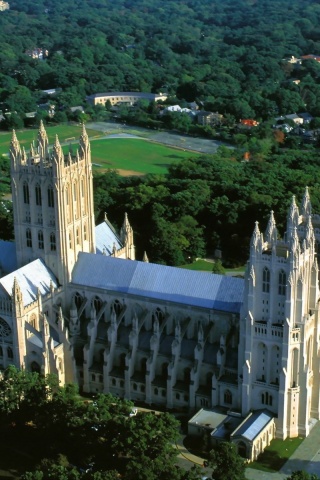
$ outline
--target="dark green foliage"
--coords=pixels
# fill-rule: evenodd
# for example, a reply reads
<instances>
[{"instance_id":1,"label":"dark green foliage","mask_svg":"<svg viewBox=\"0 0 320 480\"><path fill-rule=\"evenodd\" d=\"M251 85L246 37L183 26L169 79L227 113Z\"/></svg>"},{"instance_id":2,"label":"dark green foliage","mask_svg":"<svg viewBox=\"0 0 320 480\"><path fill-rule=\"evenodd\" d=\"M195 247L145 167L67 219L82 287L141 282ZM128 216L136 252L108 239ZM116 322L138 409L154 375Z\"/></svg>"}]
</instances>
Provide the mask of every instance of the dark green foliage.
<instances>
[{"instance_id":1,"label":"dark green foliage","mask_svg":"<svg viewBox=\"0 0 320 480\"><path fill-rule=\"evenodd\" d=\"M208 464L213 470L212 477L216 480L245 480L245 463L243 458L238 455L236 448L234 444L225 442L221 442L214 448L216 449L210 451Z\"/></svg>"},{"instance_id":2,"label":"dark green foliage","mask_svg":"<svg viewBox=\"0 0 320 480\"><path fill-rule=\"evenodd\" d=\"M262 232L266 226L270 211L274 210L280 234L284 233L287 210L293 194L297 195L298 202L302 198L305 186L309 185L314 212L320 211L320 192L317 181L319 162L318 154L314 151L279 151L275 153L261 154L257 155L258 160L244 163L238 162L235 158L241 158L241 152L222 149L215 155L186 160L170 166L168 176L149 176L141 178L122 178L113 172L94 178L96 203L100 220L104 211L110 211L110 220L120 227L126 210L134 229L137 248L137 258L141 258L145 250L151 261L176 265L190 263L193 259L213 254L216 248L222 249L224 266L236 266L242 264L247 260L249 242L256 219L260 222Z\"/></svg>"},{"instance_id":3,"label":"dark green foliage","mask_svg":"<svg viewBox=\"0 0 320 480\"><path fill-rule=\"evenodd\" d=\"M165 91L181 100L205 102L210 108L239 118L254 117L263 119L305 108L315 115L320 116L320 107L318 91L319 65L313 60L305 61L299 71L282 59L292 55L299 56L310 53L319 54L318 29L320 14L316 4L311 0L262 0L255 2L228 0L221 2L209 0L174 2L170 0L144 0L108 2L104 0L95 3L85 0L58 2L40 0L31 4L26 0L12 0L10 10L2 13L0 19L1 54L0 100L6 102L6 108L19 112L34 111L36 104L45 102L39 91L52 88L63 88L61 95L53 99L61 109L82 104L86 95L106 91ZM157 112L153 107L141 107L137 113L137 121L141 124L149 123ZM190 118L184 115L172 117L170 126L188 131L190 127ZM36 48L46 48L49 53L45 60L33 59L25 53ZM297 76L301 81L299 87L288 80Z\"/></svg>"}]
</instances>

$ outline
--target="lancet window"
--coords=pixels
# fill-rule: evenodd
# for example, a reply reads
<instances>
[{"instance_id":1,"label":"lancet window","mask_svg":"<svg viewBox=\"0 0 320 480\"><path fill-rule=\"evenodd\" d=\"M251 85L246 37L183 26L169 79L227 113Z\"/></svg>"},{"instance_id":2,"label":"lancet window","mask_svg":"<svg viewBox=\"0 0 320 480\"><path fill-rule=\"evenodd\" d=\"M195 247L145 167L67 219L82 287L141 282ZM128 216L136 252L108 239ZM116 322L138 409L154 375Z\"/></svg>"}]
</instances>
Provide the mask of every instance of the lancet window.
<instances>
[{"instance_id":1,"label":"lancet window","mask_svg":"<svg viewBox=\"0 0 320 480\"><path fill-rule=\"evenodd\" d=\"M39 249L43 249L44 247L44 243L43 232L40 230L38 233L38 247Z\"/></svg>"},{"instance_id":2,"label":"lancet window","mask_svg":"<svg viewBox=\"0 0 320 480\"><path fill-rule=\"evenodd\" d=\"M282 270L280 270L279 275L278 282L279 280L278 287L278 294L281 295L285 295L286 293L286 273Z\"/></svg>"},{"instance_id":3,"label":"lancet window","mask_svg":"<svg viewBox=\"0 0 320 480\"><path fill-rule=\"evenodd\" d=\"M270 291L270 271L266 266L263 270L262 287L262 291L265 293L269 293Z\"/></svg>"},{"instance_id":4,"label":"lancet window","mask_svg":"<svg viewBox=\"0 0 320 480\"><path fill-rule=\"evenodd\" d=\"M48 188L48 207L54 207L54 194L53 187L50 185Z\"/></svg>"},{"instance_id":5,"label":"lancet window","mask_svg":"<svg viewBox=\"0 0 320 480\"><path fill-rule=\"evenodd\" d=\"M23 186L23 194L24 202L25 204L29 204L30 202L29 191L29 187L26 181L25 183L24 181Z\"/></svg>"},{"instance_id":6,"label":"lancet window","mask_svg":"<svg viewBox=\"0 0 320 480\"><path fill-rule=\"evenodd\" d=\"M41 192L41 188L39 184L36 184L35 188L36 204L37 206L41 206L42 204Z\"/></svg>"}]
</instances>

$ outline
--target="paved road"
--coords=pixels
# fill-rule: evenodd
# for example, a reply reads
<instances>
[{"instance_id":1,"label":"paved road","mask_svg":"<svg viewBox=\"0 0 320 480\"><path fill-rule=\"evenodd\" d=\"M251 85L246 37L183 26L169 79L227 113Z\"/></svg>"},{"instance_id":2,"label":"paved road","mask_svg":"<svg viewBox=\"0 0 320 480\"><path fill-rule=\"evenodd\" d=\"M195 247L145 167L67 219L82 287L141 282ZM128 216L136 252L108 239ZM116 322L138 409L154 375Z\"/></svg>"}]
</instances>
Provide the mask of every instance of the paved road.
<instances>
[{"instance_id":1,"label":"paved road","mask_svg":"<svg viewBox=\"0 0 320 480\"><path fill-rule=\"evenodd\" d=\"M91 122L86 124L86 128L97 130L102 132L105 134L105 138L111 138L118 134L130 134L140 138L144 138L148 140L180 148L184 150L189 150L209 154L215 153L219 147L223 145L229 148L233 148L232 146L219 141L183 135L168 131L159 131L121 124L106 122ZM89 141L93 140L91 137Z\"/></svg>"}]
</instances>

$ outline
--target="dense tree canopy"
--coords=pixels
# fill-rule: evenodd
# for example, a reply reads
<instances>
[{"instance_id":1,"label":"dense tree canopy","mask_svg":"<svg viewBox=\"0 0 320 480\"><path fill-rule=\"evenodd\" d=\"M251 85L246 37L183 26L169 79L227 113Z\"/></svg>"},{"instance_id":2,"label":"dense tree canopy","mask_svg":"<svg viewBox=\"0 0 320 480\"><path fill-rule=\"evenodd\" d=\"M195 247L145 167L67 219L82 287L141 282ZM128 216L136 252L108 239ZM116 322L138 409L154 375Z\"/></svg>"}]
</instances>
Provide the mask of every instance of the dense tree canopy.
<instances>
[{"instance_id":1,"label":"dense tree canopy","mask_svg":"<svg viewBox=\"0 0 320 480\"><path fill-rule=\"evenodd\" d=\"M187 0L183 2L168 0L117 0L113 2L84 0L58 2L51 0L38 0L31 3L26 0L12 0L8 11L0 13L0 28L1 52L0 101L4 101L6 108L16 111L33 111L40 97L39 90L55 88L63 89L59 107L82 104L86 95L106 91L165 91L188 101L206 101L210 98L211 108L240 118L253 116L264 119L275 115L308 109L312 114L320 116L320 108L318 91L319 65L314 59L307 61L298 69L284 61L286 57L320 53L319 29L320 7L311 0L261 0L257 2L238 0L213 1L209 0ZM28 54L38 48L48 52L43 61ZM289 80L297 77L302 81L298 86ZM185 116L186 130L189 118Z\"/></svg>"},{"instance_id":2,"label":"dense tree canopy","mask_svg":"<svg viewBox=\"0 0 320 480\"><path fill-rule=\"evenodd\" d=\"M168 413L159 414L145 412L130 416L133 406L132 402L108 395L99 394L92 400L86 400L80 397L74 385L59 386L55 376L44 377L38 374L18 370L11 365L5 372L0 382L0 423L3 442L0 447L14 445L15 451L23 452L23 459L29 459L29 471L22 476L22 480L45 480L49 479L62 480L114 480L120 476L125 480L194 480L199 477L200 470L196 468L188 472L177 466L177 451L175 443L179 433L179 422Z\"/></svg>"},{"instance_id":3,"label":"dense tree canopy","mask_svg":"<svg viewBox=\"0 0 320 480\"><path fill-rule=\"evenodd\" d=\"M249 240L253 230L255 220L259 221L262 231L266 226L270 211L274 210L280 234L284 234L287 211L292 195L297 195L298 202L302 198L305 187L309 185L314 212L320 211L320 192L317 179L319 164L318 154L312 150L280 150L274 153L272 149L266 154L261 154L260 149L251 162L241 162L241 149L233 151L223 148L215 155L189 159L172 165L167 176L149 176L138 178L120 178L115 172L95 177L94 181L97 216L101 220L104 211L110 212L110 220L120 227L126 210L134 229L136 244L138 248L137 257L141 258L145 249L151 261L176 265L187 263L195 258L213 254L216 248L222 249L224 264L238 264L247 261Z\"/></svg>"}]
</instances>

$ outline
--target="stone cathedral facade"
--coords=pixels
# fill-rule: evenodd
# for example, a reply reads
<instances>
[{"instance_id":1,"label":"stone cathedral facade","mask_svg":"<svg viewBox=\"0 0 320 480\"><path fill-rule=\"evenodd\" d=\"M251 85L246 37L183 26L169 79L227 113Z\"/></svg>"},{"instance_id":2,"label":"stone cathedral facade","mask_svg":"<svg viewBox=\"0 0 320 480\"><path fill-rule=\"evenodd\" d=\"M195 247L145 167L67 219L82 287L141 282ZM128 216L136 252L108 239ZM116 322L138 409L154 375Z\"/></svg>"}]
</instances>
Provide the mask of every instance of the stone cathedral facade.
<instances>
[{"instance_id":1,"label":"stone cathedral facade","mask_svg":"<svg viewBox=\"0 0 320 480\"><path fill-rule=\"evenodd\" d=\"M136 261L132 229L126 216L119 236L107 219L96 227L94 220L91 154L89 141L84 126L76 154L64 154L58 138L50 149L46 132L41 124L36 144L26 153L13 132L10 150L15 243L0 241L0 369L12 364L20 368L58 375L61 383L76 382L84 392L103 392L170 409L177 408L193 412L202 407L220 407L241 417L241 428L233 433L254 458L274 436L281 438L307 435L319 416L319 286L316 250L320 236L320 217L313 214L307 188L299 208L294 197L288 214L286 234L280 239L272 212L264 236L256 223L250 246L250 256L244 279L191 271L149 263L146 256L142 262ZM257 441L249 437L249 424L253 422L252 412L268 412L268 424L258 426L264 433Z\"/></svg>"}]
</instances>

